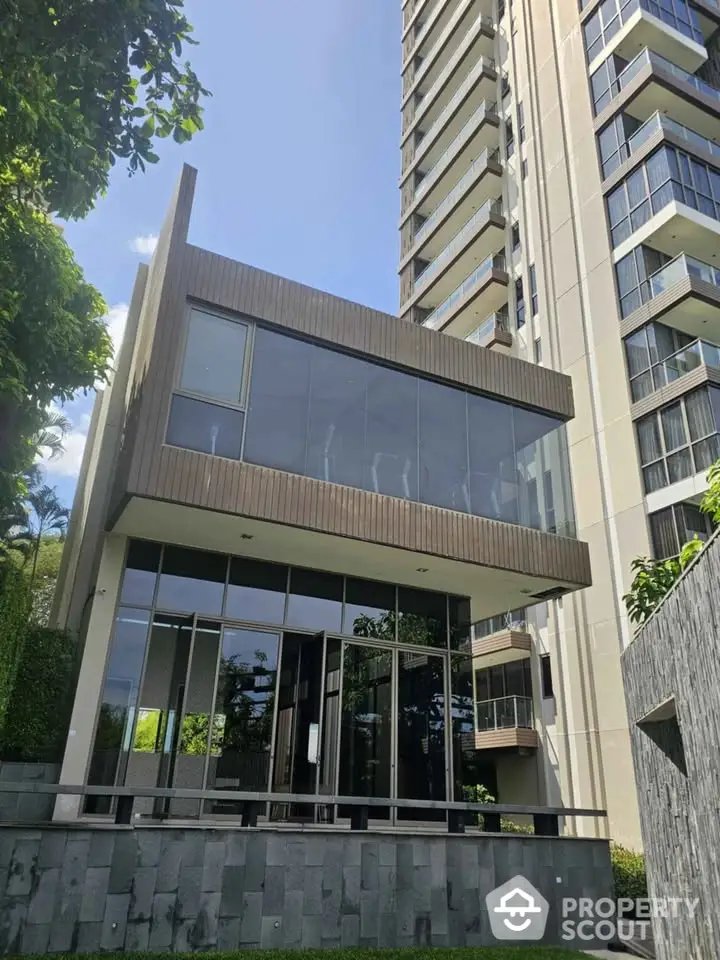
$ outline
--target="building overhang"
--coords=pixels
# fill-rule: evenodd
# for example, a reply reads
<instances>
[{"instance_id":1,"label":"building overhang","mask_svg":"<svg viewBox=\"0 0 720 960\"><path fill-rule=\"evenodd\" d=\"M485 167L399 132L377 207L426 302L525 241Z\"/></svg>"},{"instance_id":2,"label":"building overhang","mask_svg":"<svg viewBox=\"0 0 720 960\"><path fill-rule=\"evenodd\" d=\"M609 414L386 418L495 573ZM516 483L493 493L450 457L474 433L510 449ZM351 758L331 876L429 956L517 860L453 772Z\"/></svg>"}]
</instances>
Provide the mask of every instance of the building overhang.
<instances>
[{"instance_id":1,"label":"building overhang","mask_svg":"<svg viewBox=\"0 0 720 960\"><path fill-rule=\"evenodd\" d=\"M716 343L720 342L720 287L689 275L683 277L678 281L631 313L621 324L621 336L625 338L648 323L658 321L669 325L695 338L708 340Z\"/></svg>"},{"instance_id":2,"label":"building overhang","mask_svg":"<svg viewBox=\"0 0 720 960\"><path fill-rule=\"evenodd\" d=\"M673 257L685 253L707 263L720 254L720 221L700 212L677 200L672 200L642 226L616 247L613 252L613 262L617 263L640 244L647 244Z\"/></svg>"},{"instance_id":3,"label":"building overhang","mask_svg":"<svg viewBox=\"0 0 720 960\"><path fill-rule=\"evenodd\" d=\"M532 640L530 635L524 631L512 630L508 630L478 639L474 639L472 643L472 655L474 659L476 668L485 668L501 664L530 658L532 650Z\"/></svg>"}]
</instances>

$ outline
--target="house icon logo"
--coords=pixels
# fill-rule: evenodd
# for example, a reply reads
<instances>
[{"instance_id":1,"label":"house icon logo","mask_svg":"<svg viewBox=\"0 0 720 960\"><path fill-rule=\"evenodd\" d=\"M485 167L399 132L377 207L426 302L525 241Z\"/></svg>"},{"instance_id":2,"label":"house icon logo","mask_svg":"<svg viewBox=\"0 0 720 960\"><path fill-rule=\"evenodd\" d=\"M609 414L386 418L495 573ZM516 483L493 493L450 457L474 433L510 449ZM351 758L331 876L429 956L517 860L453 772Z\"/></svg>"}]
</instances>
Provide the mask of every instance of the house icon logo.
<instances>
[{"instance_id":1,"label":"house icon logo","mask_svg":"<svg viewBox=\"0 0 720 960\"><path fill-rule=\"evenodd\" d=\"M485 898L493 935L497 940L514 940L519 941L540 940L544 937L550 905L534 886L521 875L517 875L507 882L489 893Z\"/></svg>"}]
</instances>

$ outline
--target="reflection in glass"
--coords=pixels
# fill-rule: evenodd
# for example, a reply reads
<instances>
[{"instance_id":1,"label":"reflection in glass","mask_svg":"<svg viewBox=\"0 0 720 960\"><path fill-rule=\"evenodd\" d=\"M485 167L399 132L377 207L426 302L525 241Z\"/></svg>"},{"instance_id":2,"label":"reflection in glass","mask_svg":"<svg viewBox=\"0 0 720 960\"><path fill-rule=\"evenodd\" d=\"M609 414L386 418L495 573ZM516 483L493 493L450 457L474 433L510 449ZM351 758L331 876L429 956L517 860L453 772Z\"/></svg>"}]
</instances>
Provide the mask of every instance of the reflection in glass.
<instances>
[{"instance_id":1,"label":"reflection in glass","mask_svg":"<svg viewBox=\"0 0 720 960\"><path fill-rule=\"evenodd\" d=\"M475 748L474 703L472 668L472 660L468 657L450 655L451 725L453 760L453 800L458 801L473 799L478 780L477 755Z\"/></svg>"},{"instance_id":2,"label":"reflection in glass","mask_svg":"<svg viewBox=\"0 0 720 960\"><path fill-rule=\"evenodd\" d=\"M225 627L223 631L222 646L213 718L207 781L207 789L263 791L268 789L279 640L279 635ZM211 801L207 803L208 813L238 813L238 804Z\"/></svg>"},{"instance_id":3,"label":"reflection in glass","mask_svg":"<svg viewBox=\"0 0 720 960\"><path fill-rule=\"evenodd\" d=\"M448 643L447 630L447 595L401 587L398 590L398 642L408 644L425 645L446 648Z\"/></svg>"},{"instance_id":4,"label":"reflection in glass","mask_svg":"<svg viewBox=\"0 0 720 960\"><path fill-rule=\"evenodd\" d=\"M221 317L193 309L189 321L180 385L185 390L232 403L240 403L241 396L247 329L246 325Z\"/></svg>"},{"instance_id":5,"label":"reflection in glass","mask_svg":"<svg viewBox=\"0 0 720 960\"><path fill-rule=\"evenodd\" d=\"M449 596L448 601L450 644L451 649L455 650L470 651L472 640L471 606L469 598L463 597Z\"/></svg>"},{"instance_id":6,"label":"reflection in glass","mask_svg":"<svg viewBox=\"0 0 720 960\"><path fill-rule=\"evenodd\" d=\"M420 379L420 493L419 498L422 502L462 512L469 512L471 508L468 454L467 393L431 381Z\"/></svg>"},{"instance_id":7,"label":"reflection in glass","mask_svg":"<svg viewBox=\"0 0 720 960\"><path fill-rule=\"evenodd\" d=\"M114 785L116 781L122 782L124 764L122 760L127 757L146 646L150 615L147 611L122 607L118 611L106 679L89 770L88 783L98 785ZM90 813L107 813L110 809L110 798L91 798L86 801L86 811Z\"/></svg>"},{"instance_id":8,"label":"reflection in glass","mask_svg":"<svg viewBox=\"0 0 720 960\"><path fill-rule=\"evenodd\" d=\"M172 785L178 787L201 789L204 783L206 761L209 750L217 664L220 650L220 627L213 622L198 620L194 630L177 755L173 772ZM171 815L193 817L198 815L200 801L188 800L173 800L171 804Z\"/></svg>"},{"instance_id":9,"label":"reflection in glass","mask_svg":"<svg viewBox=\"0 0 720 960\"><path fill-rule=\"evenodd\" d=\"M395 642L396 624L396 588L389 584L350 578L346 578L343 632L361 637L382 639L391 642Z\"/></svg>"},{"instance_id":10,"label":"reflection in glass","mask_svg":"<svg viewBox=\"0 0 720 960\"><path fill-rule=\"evenodd\" d=\"M343 585L343 576L296 568L292 568L291 573L286 622L289 626L338 633L341 628Z\"/></svg>"},{"instance_id":11,"label":"reflection in glass","mask_svg":"<svg viewBox=\"0 0 720 960\"><path fill-rule=\"evenodd\" d=\"M160 544L137 540L132 540L129 545L124 576L122 584L120 603L129 605L152 606L156 581L160 563L161 548Z\"/></svg>"},{"instance_id":12,"label":"reflection in glass","mask_svg":"<svg viewBox=\"0 0 720 960\"><path fill-rule=\"evenodd\" d=\"M163 564L156 603L158 608L174 611L183 611L210 614L220 614L222 606L228 559L225 555L196 550L167 546L164 551Z\"/></svg>"},{"instance_id":13,"label":"reflection in glass","mask_svg":"<svg viewBox=\"0 0 720 960\"><path fill-rule=\"evenodd\" d=\"M366 421L366 473L364 487L376 493L413 500L418 500L418 378L377 364L369 364Z\"/></svg>"},{"instance_id":14,"label":"reflection in glass","mask_svg":"<svg viewBox=\"0 0 720 960\"><path fill-rule=\"evenodd\" d=\"M172 397L166 440L169 445L234 460L240 459L244 419L245 415L242 411L177 394Z\"/></svg>"},{"instance_id":15,"label":"reflection in glass","mask_svg":"<svg viewBox=\"0 0 720 960\"><path fill-rule=\"evenodd\" d=\"M325 686L322 728L321 733L322 737L320 759L321 766L319 781L319 792L326 794L336 793L337 771L337 748L340 720L340 704L339 700L341 664L341 641L327 638Z\"/></svg>"},{"instance_id":16,"label":"reflection in glass","mask_svg":"<svg viewBox=\"0 0 720 960\"><path fill-rule=\"evenodd\" d=\"M287 566L239 558L231 558L225 609L226 616L234 619L273 624L282 624L284 619L285 597L287 588L288 570Z\"/></svg>"},{"instance_id":17,"label":"reflection in glass","mask_svg":"<svg viewBox=\"0 0 720 960\"><path fill-rule=\"evenodd\" d=\"M446 800L445 715L446 698L444 682L445 662L444 657L399 651L398 686L397 747L398 768L397 781L398 797L425 800ZM426 810L400 811L398 819L445 819L443 811L438 815Z\"/></svg>"},{"instance_id":18,"label":"reflection in glass","mask_svg":"<svg viewBox=\"0 0 720 960\"><path fill-rule=\"evenodd\" d=\"M391 786L391 734L392 654L390 650L347 644L344 652L342 686L341 741L340 756L339 787L340 795L366 797L389 797ZM387 818L388 809L377 810L373 808L372 816Z\"/></svg>"}]
</instances>

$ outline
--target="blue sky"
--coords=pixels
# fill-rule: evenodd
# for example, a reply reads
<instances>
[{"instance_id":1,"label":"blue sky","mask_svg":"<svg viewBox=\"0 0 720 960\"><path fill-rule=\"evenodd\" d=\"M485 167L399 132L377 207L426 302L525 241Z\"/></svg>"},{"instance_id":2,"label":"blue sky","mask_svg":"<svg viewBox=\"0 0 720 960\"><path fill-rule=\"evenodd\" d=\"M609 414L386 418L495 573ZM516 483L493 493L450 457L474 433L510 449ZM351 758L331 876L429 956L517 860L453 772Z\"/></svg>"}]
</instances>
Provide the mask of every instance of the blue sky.
<instances>
[{"instance_id":1,"label":"blue sky","mask_svg":"<svg viewBox=\"0 0 720 960\"><path fill-rule=\"evenodd\" d=\"M189 145L159 142L160 163L129 179L122 166L115 170L108 193L84 221L66 225L65 235L88 279L100 289L111 308L110 330L120 331L138 262L147 259L183 161L199 168L190 240L198 245L390 313L397 313L398 199L401 0L186 0L186 10L200 45L186 50L196 72L214 96L205 102L205 129ZM68 506L72 501L93 396L78 398L64 409L74 425L61 460L44 463L48 479Z\"/></svg>"}]
</instances>

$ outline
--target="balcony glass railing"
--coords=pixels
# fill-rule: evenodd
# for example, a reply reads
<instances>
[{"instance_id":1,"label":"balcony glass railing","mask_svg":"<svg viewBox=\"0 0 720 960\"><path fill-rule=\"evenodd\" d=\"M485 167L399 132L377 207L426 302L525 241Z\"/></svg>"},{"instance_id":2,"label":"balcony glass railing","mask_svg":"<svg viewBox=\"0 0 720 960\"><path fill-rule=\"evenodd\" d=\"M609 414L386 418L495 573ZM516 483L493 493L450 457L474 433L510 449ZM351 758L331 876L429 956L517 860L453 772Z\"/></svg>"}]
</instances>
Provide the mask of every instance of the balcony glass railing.
<instances>
[{"instance_id":1,"label":"balcony glass railing","mask_svg":"<svg viewBox=\"0 0 720 960\"><path fill-rule=\"evenodd\" d=\"M673 354L659 364L659 376L656 372L656 389L676 380L702 365L716 369L720 369L720 349L717 345L701 340L696 340Z\"/></svg>"},{"instance_id":2,"label":"balcony glass railing","mask_svg":"<svg viewBox=\"0 0 720 960\"><path fill-rule=\"evenodd\" d=\"M534 729L533 703L531 698L518 696L510 696L486 701L476 702L476 727L478 732L506 729L521 728Z\"/></svg>"},{"instance_id":3,"label":"balcony glass railing","mask_svg":"<svg viewBox=\"0 0 720 960\"><path fill-rule=\"evenodd\" d=\"M497 633L511 631L526 632L528 627L527 620L527 609L520 608L513 611L491 617L473 624L473 631L474 639L479 640Z\"/></svg>"},{"instance_id":4,"label":"balcony glass railing","mask_svg":"<svg viewBox=\"0 0 720 960\"><path fill-rule=\"evenodd\" d=\"M445 124L448 118L467 98L469 94L476 85L479 77L488 65L494 70L496 65L493 60L486 58L480 58L458 89L445 106L439 115L427 130L416 152L416 156L421 155L421 150L425 145L429 145Z\"/></svg>"},{"instance_id":5,"label":"balcony glass railing","mask_svg":"<svg viewBox=\"0 0 720 960\"><path fill-rule=\"evenodd\" d=\"M437 178L453 154L466 137L471 129L482 122L486 115L497 112L497 104L493 101L484 101L473 114L443 153L416 188L414 194L414 201L423 195Z\"/></svg>"},{"instance_id":6,"label":"balcony glass railing","mask_svg":"<svg viewBox=\"0 0 720 960\"><path fill-rule=\"evenodd\" d=\"M490 316L470 334L464 340L482 345L496 330L507 331L508 327L508 316L507 311L498 311Z\"/></svg>"},{"instance_id":7,"label":"balcony glass railing","mask_svg":"<svg viewBox=\"0 0 720 960\"><path fill-rule=\"evenodd\" d=\"M705 150L715 156L720 157L720 145L694 131L682 124L672 119L658 111L649 118L627 141L627 155L631 155L656 132L661 129L671 132L696 148Z\"/></svg>"},{"instance_id":8,"label":"balcony glass railing","mask_svg":"<svg viewBox=\"0 0 720 960\"><path fill-rule=\"evenodd\" d=\"M457 48L453 53L448 62L439 75L438 79L446 74L447 68L456 63L457 59L461 58L468 46L472 43L477 32L485 28L492 30L494 25L492 18L483 14L479 14L465 32ZM444 35L447 31L451 32L463 14L455 15L448 23L445 29L439 34L436 42L426 55L418 71L416 72L414 82L418 83L429 69L435 58L434 53L437 47L442 43Z\"/></svg>"},{"instance_id":9,"label":"balcony glass railing","mask_svg":"<svg viewBox=\"0 0 720 960\"><path fill-rule=\"evenodd\" d=\"M476 178L479 172L486 168L490 161L498 161L499 155L497 150L492 151L484 150L468 170L427 219L423 223L417 231L414 238L414 245L420 243L442 219L462 195L467 191L469 186Z\"/></svg>"},{"instance_id":10,"label":"balcony glass railing","mask_svg":"<svg viewBox=\"0 0 720 960\"><path fill-rule=\"evenodd\" d=\"M436 2L429 4L425 14L425 19L422 28L416 33L414 50L417 51L424 42L437 21L439 12L446 7L441 0L436 0Z\"/></svg>"},{"instance_id":11,"label":"balcony glass railing","mask_svg":"<svg viewBox=\"0 0 720 960\"><path fill-rule=\"evenodd\" d=\"M424 321L423 325L432 329L437 329L442 324L443 318L460 301L493 269L506 270L505 258L503 253L498 253L490 256L473 271L454 292L444 300Z\"/></svg>"},{"instance_id":12,"label":"balcony glass railing","mask_svg":"<svg viewBox=\"0 0 720 960\"><path fill-rule=\"evenodd\" d=\"M666 264L648 278L647 284L650 299L659 295L687 276L694 277L715 286L720 287L720 269L712 266L685 254L681 254L673 260Z\"/></svg>"},{"instance_id":13,"label":"balcony glass railing","mask_svg":"<svg viewBox=\"0 0 720 960\"><path fill-rule=\"evenodd\" d=\"M464 46L461 46L453 55L431 86L422 97L416 108L414 122L421 118L425 111L434 103L439 92L452 74L465 52ZM477 62L482 66L489 67L494 70L495 68L495 62L492 58L484 57ZM444 111L444 107L440 114L442 115Z\"/></svg>"},{"instance_id":14,"label":"balcony glass railing","mask_svg":"<svg viewBox=\"0 0 720 960\"><path fill-rule=\"evenodd\" d=\"M646 48L638 54L618 76L611 86L611 95L615 96L648 64L652 64L670 73L678 79L692 86L699 91L708 95L720 101L720 91L693 74L681 68L662 56Z\"/></svg>"},{"instance_id":15,"label":"balcony glass railing","mask_svg":"<svg viewBox=\"0 0 720 960\"><path fill-rule=\"evenodd\" d=\"M481 224L488 220L492 214L503 215L502 199L487 200L479 210L470 217L444 249L427 266L416 279L414 285L415 292L427 285L428 281L450 262L455 254L461 250L464 245Z\"/></svg>"}]
</instances>

